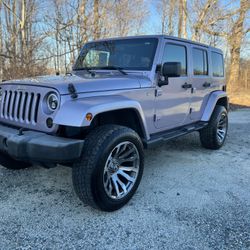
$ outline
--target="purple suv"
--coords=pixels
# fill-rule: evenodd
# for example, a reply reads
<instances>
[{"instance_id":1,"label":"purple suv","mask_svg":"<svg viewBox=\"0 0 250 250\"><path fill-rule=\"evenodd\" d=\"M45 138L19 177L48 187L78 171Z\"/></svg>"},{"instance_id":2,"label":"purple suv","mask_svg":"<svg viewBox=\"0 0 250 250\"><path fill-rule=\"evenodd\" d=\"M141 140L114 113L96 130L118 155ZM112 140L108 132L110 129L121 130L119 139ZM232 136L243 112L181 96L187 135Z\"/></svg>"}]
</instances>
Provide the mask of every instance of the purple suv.
<instances>
[{"instance_id":1,"label":"purple suv","mask_svg":"<svg viewBox=\"0 0 250 250\"><path fill-rule=\"evenodd\" d=\"M202 146L209 149L219 149L225 141L228 127L228 101L225 84L223 55L221 50L199 43L173 37L160 35L158 36L142 36L110 39L91 42L84 45L71 73L64 76L46 76L29 79L5 81L0 86L0 164L11 169L20 169L35 164L51 167L61 164L71 167L74 189L82 201L96 208L107 211L112 211L120 208L128 202L135 192L142 177L144 162L144 149L157 143L195 131L199 131Z\"/></svg>"}]
</instances>

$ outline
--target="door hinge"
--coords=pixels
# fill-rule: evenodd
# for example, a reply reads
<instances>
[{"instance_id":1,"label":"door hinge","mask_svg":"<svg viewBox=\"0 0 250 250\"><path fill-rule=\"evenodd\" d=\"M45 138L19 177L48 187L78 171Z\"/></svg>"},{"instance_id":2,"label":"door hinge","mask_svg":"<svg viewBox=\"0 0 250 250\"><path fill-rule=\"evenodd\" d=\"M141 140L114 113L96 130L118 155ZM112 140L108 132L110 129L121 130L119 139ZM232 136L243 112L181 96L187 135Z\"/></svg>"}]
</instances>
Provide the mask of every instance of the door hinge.
<instances>
[{"instance_id":1,"label":"door hinge","mask_svg":"<svg viewBox=\"0 0 250 250\"><path fill-rule=\"evenodd\" d=\"M191 109L190 107L189 114L191 114L193 110L192 107Z\"/></svg>"},{"instance_id":2,"label":"door hinge","mask_svg":"<svg viewBox=\"0 0 250 250\"><path fill-rule=\"evenodd\" d=\"M156 114L154 114L153 119L154 122L156 122Z\"/></svg>"},{"instance_id":3,"label":"door hinge","mask_svg":"<svg viewBox=\"0 0 250 250\"><path fill-rule=\"evenodd\" d=\"M162 90L160 89L155 89L155 97L161 96L162 94Z\"/></svg>"}]
</instances>

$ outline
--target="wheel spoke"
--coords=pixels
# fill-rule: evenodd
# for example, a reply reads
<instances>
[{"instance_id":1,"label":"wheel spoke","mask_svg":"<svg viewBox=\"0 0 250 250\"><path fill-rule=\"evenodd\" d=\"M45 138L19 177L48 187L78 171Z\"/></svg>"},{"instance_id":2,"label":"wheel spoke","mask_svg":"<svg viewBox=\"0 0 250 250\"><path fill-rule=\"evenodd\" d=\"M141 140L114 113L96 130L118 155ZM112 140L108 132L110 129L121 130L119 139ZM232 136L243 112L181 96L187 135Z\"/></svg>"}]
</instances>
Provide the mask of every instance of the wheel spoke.
<instances>
[{"instance_id":1,"label":"wheel spoke","mask_svg":"<svg viewBox=\"0 0 250 250\"><path fill-rule=\"evenodd\" d=\"M127 146L126 145L126 144L122 145L118 145L117 148L117 149L115 153L115 156L119 156L122 152L124 152Z\"/></svg>"},{"instance_id":2,"label":"wheel spoke","mask_svg":"<svg viewBox=\"0 0 250 250\"><path fill-rule=\"evenodd\" d=\"M134 148L132 148L127 151L122 155L120 155L118 159L123 159L127 157L132 153L134 152Z\"/></svg>"},{"instance_id":3,"label":"wheel spoke","mask_svg":"<svg viewBox=\"0 0 250 250\"><path fill-rule=\"evenodd\" d=\"M117 181L123 190L124 193L127 193L127 189L125 184L120 180L118 176L117 177Z\"/></svg>"},{"instance_id":4,"label":"wheel spoke","mask_svg":"<svg viewBox=\"0 0 250 250\"><path fill-rule=\"evenodd\" d=\"M111 196L112 195L112 191L113 187L112 186L111 179L109 179L109 183L108 188L107 188L110 195Z\"/></svg>"},{"instance_id":5,"label":"wheel spoke","mask_svg":"<svg viewBox=\"0 0 250 250\"><path fill-rule=\"evenodd\" d=\"M119 164L123 164L125 162L135 162L133 161L137 160L137 156L135 155L133 156L132 156L128 158L123 159L119 159Z\"/></svg>"},{"instance_id":6,"label":"wheel spoke","mask_svg":"<svg viewBox=\"0 0 250 250\"><path fill-rule=\"evenodd\" d=\"M224 125L226 120L226 117L224 116L222 116L219 122L219 125Z\"/></svg>"},{"instance_id":7,"label":"wheel spoke","mask_svg":"<svg viewBox=\"0 0 250 250\"><path fill-rule=\"evenodd\" d=\"M133 167L121 166L118 168L123 171L125 171L132 172L130 171L135 172L137 173L138 172L138 168Z\"/></svg>"},{"instance_id":8,"label":"wheel spoke","mask_svg":"<svg viewBox=\"0 0 250 250\"><path fill-rule=\"evenodd\" d=\"M218 129L217 134L220 140L222 141L223 140L225 135L225 131L221 129Z\"/></svg>"},{"instance_id":9,"label":"wheel spoke","mask_svg":"<svg viewBox=\"0 0 250 250\"><path fill-rule=\"evenodd\" d=\"M133 183L135 180L135 179L136 178L132 177L123 171L121 170L120 170L116 173L121 175L129 181Z\"/></svg>"},{"instance_id":10,"label":"wheel spoke","mask_svg":"<svg viewBox=\"0 0 250 250\"><path fill-rule=\"evenodd\" d=\"M114 185L117 196L118 197L120 197L121 193L120 194L119 188L117 183L117 179L118 179L116 174L115 173L112 177L112 181Z\"/></svg>"}]
</instances>

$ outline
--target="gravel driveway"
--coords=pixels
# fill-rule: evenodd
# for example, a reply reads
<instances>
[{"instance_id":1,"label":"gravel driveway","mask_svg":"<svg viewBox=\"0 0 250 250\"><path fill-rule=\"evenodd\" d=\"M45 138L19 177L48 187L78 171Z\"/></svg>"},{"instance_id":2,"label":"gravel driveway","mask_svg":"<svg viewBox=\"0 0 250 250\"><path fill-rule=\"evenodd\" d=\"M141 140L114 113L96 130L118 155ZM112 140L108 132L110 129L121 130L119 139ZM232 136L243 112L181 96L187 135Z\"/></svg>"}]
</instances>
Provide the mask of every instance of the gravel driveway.
<instances>
[{"instance_id":1,"label":"gravel driveway","mask_svg":"<svg viewBox=\"0 0 250 250\"><path fill-rule=\"evenodd\" d=\"M213 151L202 149L199 142L198 134L189 135L169 142L159 147L146 151L146 162L144 175L139 190L127 206L117 212L107 213L97 211L83 205L77 198L72 189L71 176L71 169L64 167L58 167L50 170L37 167L19 171L10 171L0 166L0 249L146 249L250 249L250 110L241 110L230 113L230 129L226 145L220 151Z\"/></svg>"}]
</instances>

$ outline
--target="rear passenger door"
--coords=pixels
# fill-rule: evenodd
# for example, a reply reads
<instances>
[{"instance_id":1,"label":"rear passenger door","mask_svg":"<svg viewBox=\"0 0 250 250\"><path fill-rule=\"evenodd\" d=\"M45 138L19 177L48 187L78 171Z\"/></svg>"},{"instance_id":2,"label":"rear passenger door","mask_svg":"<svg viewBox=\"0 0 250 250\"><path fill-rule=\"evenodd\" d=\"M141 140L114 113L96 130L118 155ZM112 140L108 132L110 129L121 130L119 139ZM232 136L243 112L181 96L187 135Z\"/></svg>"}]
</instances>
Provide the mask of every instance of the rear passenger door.
<instances>
[{"instance_id":1,"label":"rear passenger door","mask_svg":"<svg viewBox=\"0 0 250 250\"><path fill-rule=\"evenodd\" d=\"M200 46L192 45L191 48L192 65L191 72L191 81L192 85L191 98L190 121L196 121L200 120L201 117L203 112L203 106L207 99L209 94L211 91L212 84L211 83L211 74L209 66L210 63L209 52L208 48Z\"/></svg>"}]
</instances>

